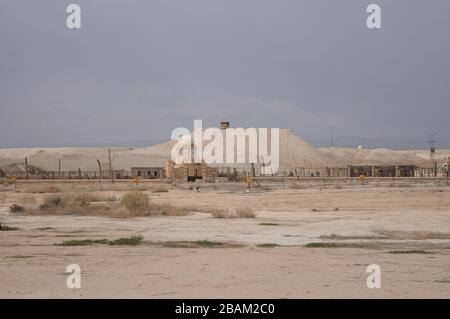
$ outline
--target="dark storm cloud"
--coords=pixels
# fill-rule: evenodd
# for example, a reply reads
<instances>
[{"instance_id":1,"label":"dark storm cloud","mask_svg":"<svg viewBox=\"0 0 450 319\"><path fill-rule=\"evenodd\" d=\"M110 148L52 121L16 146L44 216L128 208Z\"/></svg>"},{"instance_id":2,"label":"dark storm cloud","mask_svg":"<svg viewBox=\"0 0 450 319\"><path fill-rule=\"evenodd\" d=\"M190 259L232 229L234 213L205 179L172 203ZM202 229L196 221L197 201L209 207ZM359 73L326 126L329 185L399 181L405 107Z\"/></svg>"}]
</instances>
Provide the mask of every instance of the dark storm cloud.
<instances>
[{"instance_id":1,"label":"dark storm cloud","mask_svg":"<svg viewBox=\"0 0 450 319\"><path fill-rule=\"evenodd\" d=\"M0 5L0 147L43 145L72 145L164 140L169 138L172 129L179 126L192 127L194 119L203 119L206 125L216 125L222 117L231 120L233 125L267 127L288 127L305 137L312 139L327 138L328 126L334 126L337 135L382 138L425 138L426 133L435 132L442 137L449 137L448 122L450 115L450 4L447 0L350 1L246 0L178 0L121 1L115 0L73 1L82 7L82 29L70 30L65 26L67 1L51 0L32 1L3 0ZM365 25L367 4L377 2L382 8L382 30L368 30Z\"/></svg>"}]
</instances>

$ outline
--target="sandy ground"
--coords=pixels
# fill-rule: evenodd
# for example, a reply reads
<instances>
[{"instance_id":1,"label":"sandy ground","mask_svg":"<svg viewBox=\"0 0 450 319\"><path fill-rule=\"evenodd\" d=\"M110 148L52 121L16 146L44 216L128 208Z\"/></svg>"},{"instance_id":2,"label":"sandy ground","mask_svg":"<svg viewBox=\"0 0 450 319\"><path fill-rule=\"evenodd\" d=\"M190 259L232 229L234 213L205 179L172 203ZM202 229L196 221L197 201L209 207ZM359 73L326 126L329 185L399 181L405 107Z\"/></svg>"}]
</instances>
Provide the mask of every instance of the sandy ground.
<instances>
[{"instance_id":1,"label":"sandy ground","mask_svg":"<svg viewBox=\"0 0 450 319\"><path fill-rule=\"evenodd\" d=\"M418 185L403 187L367 187L349 185L341 189L312 187L305 189L278 189L265 192L247 192L243 188L203 189L198 192L180 189L150 195L154 202L175 204L181 206L201 205L205 207L254 207L257 212L256 218L242 219L217 219L206 213L194 212L186 216L172 217L150 217L125 219L79 216L29 216L8 214L8 207L24 194L23 190L0 187L0 223L20 228L18 231L0 231L0 298L62 297L189 298L350 298L409 298L413 297L436 298L450 298L450 188L446 186ZM73 239L114 239L141 234L145 240L138 246L121 246L97 245L77 247L54 246L62 241ZM186 241L207 240L242 245L230 248L163 248L162 243L181 240ZM66 287L66 266L76 263L81 267L82 289L70 289ZM370 264L379 264L382 272L381 289L368 289L366 267ZM334 248L313 248L304 246L309 243L338 243ZM395 234L399 232L403 235L380 239L380 232ZM446 238L436 239L428 236L429 232L440 232ZM321 237L332 234L346 237L327 239ZM122 195L121 191L108 191L104 194ZM276 247L261 247L260 244L276 244Z\"/></svg>"}]
</instances>

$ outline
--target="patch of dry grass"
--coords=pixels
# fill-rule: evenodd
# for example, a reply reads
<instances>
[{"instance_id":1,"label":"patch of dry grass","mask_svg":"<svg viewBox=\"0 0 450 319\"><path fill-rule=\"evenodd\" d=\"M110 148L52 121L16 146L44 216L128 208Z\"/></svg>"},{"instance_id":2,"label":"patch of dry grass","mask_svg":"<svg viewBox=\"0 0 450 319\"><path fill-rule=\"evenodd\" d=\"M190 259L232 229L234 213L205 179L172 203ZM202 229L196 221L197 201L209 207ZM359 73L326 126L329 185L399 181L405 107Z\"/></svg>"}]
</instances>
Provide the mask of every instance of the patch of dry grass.
<instances>
[{"instance_id":1,"label":"patch of dry grass","mask_svg":"<svg viewBox=\"0 0 450 319\"><path fill-rule=\"evenodd\" d=\"M345 235L331 234L329 235L322 235L319 237L320 239L335 240L374 240L389 239L389 237L385 236L364 235Z\"/></svg>"},{"instance_id":2,"label":"patch of dry grass","mask_svg":"<svg viewBox=\"0 0 450 319\"><path fill-rule=\"evenodd\" d=\"M27 209L27 210L32 209L36 207L37 203L36 197L34 195L26 194L20 198L19 203Z\"/></svg>"},{"instance_id":3,"label":"patch of dry grass","mask_svg":"<svg viewBox=\"0 0 450 319\"><path fill-rule=\"evenodd\" d=\"M387 230L382 228L379 228L372 230L376 233L385 237L389 239L408 240L417 240L438 239L450 239L450 232L430 231L413 231L391 230Z\"/></svg>"},{"instance_id":4,"label":"patch of dry grass","mask_svg":"<svg viewBox=\"0 0 450 319\"><path fill-rule=\"evenodd\" d=\"M167 193L169 190L167 188L160 187L151 191L153 192L151 193Z\"/></svg>"},{"instance_id":5,"label":"patch of dry grass","mask_svg":"<svg viewBox=\"0 0 450 319\"><path fill-rule=\"evenodd\" d=\"M53 185L29 185L31 186L27 186L21 191L27 193L48 194L61 193L62 191L60 187Z\"/></svg>"},{"instance_id":6,"label":"patch of dry grass","mask_svg":"<svg viewBox=\"0 0 450 319\"><path fill-rule=\"evenodd\" d=\"M154 243L152 244L159 245L169 248L235 248L242 247L242 245L234 243L219 242L215 241L203 240L200 240L196 241L171 241L158 243Z\"/></svg>"},{"instance_id":7,"label":"patch of dry grass","mask_svg":"<svg viewBox=\"0 0 450 319\"><path fill-rule=\"evenodd\" d=\"M304 189L308 188L306 186L296 182L293 182L291 185L291 189Z\"/></svg>"},{"instance_id":8,"label":"patch of dry grass","mask_svg":"<svg viewBox=\"0 0 450 319\"><path fill-rule=\"evenodd\" d=\"M233 213L226 210L216 209L212 209L207 211L213 216L211 217L218 218L236 218L237 216L237 215Z\"/></svg>"},{"instance_id":9,"label":"patch of dry grass","mask_svg":"<svg viewBox=\"0 0 450 319\"><path fill-rule=\"evenodd\" d=\"M20 213L25 212L26 209L23 206L15 204L12 204L9 209L10 213Z\"/></svg>"},{"instance_id":10,"label":"patch of dry grass","mask_svg":"<svg viewBox=\"0 0 450 319\"><path fill-rule=\"evenodd\" d=\"M323 235L320 236L320 239L333 240L416 240L439 239L450 239L450 232L426 231L411 231L389 230L384 229L380 228L377 228L372 231L377 235L341 235L337 234Z\"/></svg>"},{"instance_id":11,"label":"patch of dry grass","mask_svg":"<svg viewBox=\"0 0 450 319\"><path fill-rule=\"evenodd\" d=\"M0 223L0 231L14 231L19 229L17 227L13 227L5 225Z\"/></svg>"},{"instance_id":12,"label":"patch of dry grass","mask_svg":"<svg viewBox=\"0 0 450 319\"><path fill-rule=\"evenodd\" d=\"M139 191L130 191L132 192L128 192L123 196L122 201L123 206L129 210L132 214L137 215L145 215L149 212L150 206L150 201L147 194L145 194Z\"/></svg>"},{"instance_id":13,"label":"patch of dry grass","mask_svg":"<svg viewBox=\"0 0 450 319\"><path fill-rule=\"evenodd\" d=\"M433 254L433 252L431 252L423 250L392 250L394 251L390 251L387 253L394 254Z\"/></svg>"},{"instance_id":14,"label":"patch of dry grass","mask_svg":"<svg viewBox=\"0 0 450 319\"><path fill-rule=\"evenodd\" d=\"M249 207L244 207L246 208L239 208L235 209L235 211L236 215L240 218L255 218L256 216L256 215L253 209Z\"/></svg>"},{"instance_id":15,"label":"patch of dry grass","mask_svg":"<svg viewBox=\"0 0 450 319\"><path fill-rule=\"evenodd\" d=\"M152 215L173 216L182 216L187 215L190 211L189 209L172 205L167 203L161 204L151 203L149 212L151 216Z\"/></svg>"}]
</instances>

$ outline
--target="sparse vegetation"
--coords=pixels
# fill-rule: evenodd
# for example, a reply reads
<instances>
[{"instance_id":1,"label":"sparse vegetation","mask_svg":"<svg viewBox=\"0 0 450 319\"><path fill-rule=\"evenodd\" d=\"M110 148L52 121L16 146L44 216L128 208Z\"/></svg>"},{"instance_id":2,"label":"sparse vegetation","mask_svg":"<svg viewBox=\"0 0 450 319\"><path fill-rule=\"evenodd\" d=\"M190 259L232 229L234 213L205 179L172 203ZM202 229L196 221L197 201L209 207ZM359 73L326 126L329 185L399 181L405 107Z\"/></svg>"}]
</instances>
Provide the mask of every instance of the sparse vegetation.
<instances>
[{"instance_id":1,"label":"sparse vegetation","mask_svg":"<svg viewBox=\"0 0 450 319\"><path fill-rule=\"evenodd\" d=\"M61 188L58 187L54 185L45 185L35 186L33 185L29 187L24 190L28 193L37 193L41 194L48 193L59 193L62 191Z\"/></svg>"},{"instance_id":2,"label":"sparse vegetation","mask_svg":"<svg viewBox=\"0 0 450 319\"><path fill-rule=\"evenodd\" d=\"M376 233L385 237L389 239L408 240L416 240L437 239L450 239L450 232L430 231L408 231L392 230L388 230L380 228L372 230Z\"/></svg>"},{"instance_id":3,"label":"sparse vegetation","mask_svg":"<svg viewBox=\"0 0 450 319\"><path fill-rule=\"evenodd\" d=\"M54 230L54 228L52 227L42 227L38 228L38 230Z\"/></svg>"},{"instance_id":4,"label":"sparse vegetation","mask_svg":"<svg viewBox=\"0 0 450 319\"><path fill-rule=\"evenodd\" d=\"M172 241L160 243L163 247L172 248L232 248L241 247L242 245L231 243L218 242L214 241L204 240L201 240L197 241Z\"/></svg>"},{"instance_id":5,"label":"sparse vegetation","mask_svg":"<svg viewBox=\"0 0 450 319\"><path fill-rule=\"evenodd\" d=\"M91 196L87 193L69 193L64 195L57 194L48 196L44 198L44 202L39 206L38 211L40 212L54 214L86 214L91 206Z\"/></svg>"},{"instance_id":6,"label":"sparse vegetation","mask_svg":"<svg viewBox=\"0 0 450 319\"><path fill-rule=\"evenodd\" d=\"M0 224L0 231L14 231L19 229L17 227L13 227L5 225Z\"/></svg>"},{"instance_id":7,"label":"sparse vegetation","mask_svg":"<svg viewBox=\"0 0 450 319\"><path fill-rule=\"evenodd\" d=\"M12 181L10 178L3 177L5 178L0 178L0 185L3 185L8 186L14 183Z\"/></svg>"},{"instance_id":8,"label":"sparse vegetation","mask_svg":"<svg viewBox=\"0 0 450 319\"><path fill-rule=\"evenodd\" d=\"M144 238L140 235L136 236L134 236L116 239L117 240L97 239L72 240L64 241L59 244L54 244L57 246L83 246L99 244L114 245L124 245L135 246L141 243L143 239Z\"/></svg>"},{"instance_id":9,"label":"sparse vegetation","mask_svg":"<svg viewBox=\"0 0 450 319\"><path fill-rule=\"evenodd\" d=\"M387 253L394 254L432 254L434 253L423 250L393 250L395 251L390 251Z\"/></svg>"},{"instance_id":10,"label":"sparse vegetation","mask_svg":"<svg viewBox=\"0 0 450 319\"><path fill-rule=\"evenodd\" d=\"M166 193L169 191L167 190L169 189L160 187L151 191L153 192L151 193Z\"/></svg>"},{"instance_id":11,"label":"sparse vegetation","mask_svg":"<svg viewBox=\"0 0 450 319\"><path fill-rule=\"evenodd\" d=\"M233 213L226 210L218 209L211 209L207 211L215 218L236 218L237 216L237 215Z\"/></svg>"},{"instance_id":12,"label":"sparse vegetation","mask_svg":"<svg viewBox=\"0 0 450 319\"><path fill-rule=\"evenodd\" d=\"M255 218L256 215L253 209L249 207L244 207L246 208L239 208L235 209L235 211L238 217L241 218Z\"/></svg>"},{"instance_id":13,"label":"sparse vegetation","mask_svg":"<svg viewBox=\"0 0 450 319\"><path fill-rule=\"evenodd\" d=\"M26 210L32 209L35 208L37 202L35 196L31 195L25 195L20 198L20 204L24 206Z\"/></svg>"},{"instance_id":14,"label":"sparse vegetation","mask_svg":"<svg viewBox=\"0 0 450 319\"><path fill-rule=\"evenodd\" d=\"M322 235L319 237L320 239L337 240L372 240L389 239L389 237L383 236L379 236L367 235L369 236L361 235L345 235L332 234L328 235Z\"/></svg>"},{"instance_id":15,"label":"sparse vegetation","mask_svg":"<svg viewBox=\"0 0 450 319\"><path fill-rule=\"evenodd\" d=\"M130 191L132 192L128 192L122 197L122 202L126 209L128 209L133 215L138 216L145 216L148 212L150 208L150 201L147 195L143 193L140 191Z\"/></svg>"},{"instance_id":16,"label":"sparse vegetation","mask_svg":"<svg viewBox=\"0 0 450 319\"><path fill-rule=\"evenodd\" d=\"M258 244L255 246L262 248L271 248L279 246L278 244L272 243L261 243L263 244Z\"/></svg>"},{"instance_id":17,"label":"sparse vegetation","mask_svg":"<svg viewBox=\"0 0 450 319\"><path fill-rule=\"evenodd\" d=\"M90 195L91 202L102 202L113 203L118 201L118 199L114 196L105 196L107 197L100 195Z\"/></svg>"},{"instance_id":18,"label":"sparse vegetation","mask_svg":"<svg viewBox=\"0 0 450 319\"><path fill-rule=\"evenodd\" d=\"M86 239L84 240L73 240L63 241L63 242L59 244L54 244L57 246L83 246L99 244L109 244L109 241L105 239L99 239L95 240L91 239Z\"/></svg>"},{"instance_id":19,"label":"sparse vegetation","mask_svg":"<svg viewBox=\"0 0 450 319\"><path fill-rule=\"evenodd\" d=\"M264 223L260 223L257 225L264 226L277 226L281 225L277 223L263 222Z\"/></svg>"},{"instance_id":20,"label":"sparse vegetation","mask_svg":"<svg viewBox=\"0 0 450 319\"><path fill-rule=\"evenodd\" d=\"M196 210L205 212L209 213L215 218L254 218L256 215L253 209L248 207L244 207L246 208L238 208L234 209L234 212L223 209L217 208L204 208L194 209Z\"/></svg>"},{"instance_id":21,"label":"sparse vegetation","mask_svg":"<svg viewBox=\"0 0 450 319\"><path fill-rule=\"evenodd\" d=\"M165 203L166 204L161 204L151 203L150 208L150 215L174 216L183 216L188 214L189 210L189 209L181 207L175 206Z\"/></svg>"},{"instance_id":22,"label":"sparse vegetation","mask_svg":"<svg viewBox=\"0 0 450 319\"><path fill-rule=\"evenodd\" d=\"M306 186L296 182L293 182L291 186L291 189L306 189Z\"/></svg>"},{"instance_id":23,"label":"sparse vegetation","mask_svg":"<svg viewBox=\"0 0 450 319\"><path fill-rule=\"evenodd\" d=\"M313 242L305 245L304 246L304 247L311 248L356 248L369 249L373 249L381 247L378 243L362 242L349 243L345 243L339 242L340 243L332 242Z\"/></svg>"},{"instance_id":24,"label":"sparse vegetation","mask_svg":"<svg viewBox=\"0 0 450 319\"><path fill-rule=\"evenodd\" d=\"M12 213L20 213L25 212L25 207L22 206L17 204L14 204L10 206L9 211Z\"/></svg>"},{"instance_id":25,"label":"sparse vegetation","mask_svg":"<svg viewBox=\"0 0 450 319\"><path fill-rule=\"evenodd\" d=\"M116 239L109 242L110 245L125 245L134 246L138 245L142 242L143 238L143 236L139 235L135 236L134 236Z\"/></svg>"},{"instance_id":26,"label":"sparse vegetation","mask_svg":"<svg viewBox=\"0 0 450 319\"><path fill-rule=\"evenodd\" d=\"M310 248L334 248L339 247L339 245L335 243L329 243L317 242L313 242L305 245L305 247Z\"/></svg>"}]
</instances>

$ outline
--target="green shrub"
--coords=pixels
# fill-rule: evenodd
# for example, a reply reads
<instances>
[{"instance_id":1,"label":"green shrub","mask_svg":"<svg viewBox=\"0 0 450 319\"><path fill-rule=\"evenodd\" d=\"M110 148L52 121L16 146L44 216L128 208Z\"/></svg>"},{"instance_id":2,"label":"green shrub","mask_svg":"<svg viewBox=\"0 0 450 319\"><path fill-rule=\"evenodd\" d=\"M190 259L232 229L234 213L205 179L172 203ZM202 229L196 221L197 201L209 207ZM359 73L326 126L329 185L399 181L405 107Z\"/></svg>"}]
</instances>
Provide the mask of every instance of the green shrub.
<instances>
[{"instance_id":1,"label":"green shrub","mask_svg":"<svg viewBox=\"0 0 450 319\"><path fill-rule=\"evenodd\" d=\"M132 191L127 193L123 196L122 201L123 205L133 214L146 215L150 208L150 201L147 195L139 191Z\"/></svg>"},{"instance_id":2,"label":"green shrub","mask_svg":"<svg viewBox=\"0 0 450 319\"><path fill-rule=\"evenodd\" d=\"M0 231L11 231L18 230L18 228L17 227L13 227L5 225L2 225L0 222Z\"/></svg>"},{"instance_id":3,"label":"green shrub","mask_svg":"<svg viewBox=\"0 0 450 319\"><path fill-rule=\"evenodd\" d=\"M143 236L139 235L138 236L134 236L123 238L116 239L109 242L110 245L128 245L135 246L141 243L143 239Z\"/></svg>"}]
</instances>

